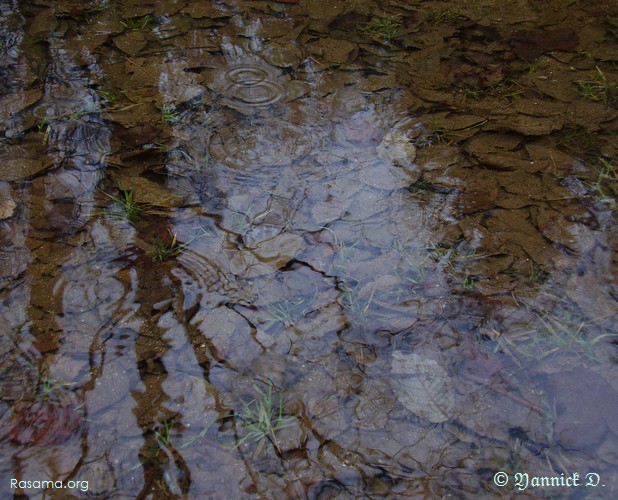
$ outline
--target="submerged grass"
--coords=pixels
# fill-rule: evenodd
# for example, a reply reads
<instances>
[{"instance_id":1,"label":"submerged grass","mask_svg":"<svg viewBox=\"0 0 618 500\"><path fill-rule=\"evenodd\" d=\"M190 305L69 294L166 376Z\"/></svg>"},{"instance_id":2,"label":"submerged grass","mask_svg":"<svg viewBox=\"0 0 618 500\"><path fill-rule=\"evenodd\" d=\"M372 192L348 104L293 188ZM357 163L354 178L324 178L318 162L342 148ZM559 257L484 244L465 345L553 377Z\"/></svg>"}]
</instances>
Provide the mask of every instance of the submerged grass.
<instances>
[{"instance_id":1,"label":"submerged grass","mask_svg":"<svg viewBox=\"0 0 618 500\"><path fill-rule=\"evenodd\" d=\"M63 401L68 394L68 388L76 384L72 383L60 382L49 375L47 367L39 368L28 362L25 363L34 371L37 379L36 396L36 400L51 403L59 403Z\"/></svg>"},{"instance_id":2,"label":"submerged grass","mask_svg":"<svg viewBox=\"0 0 618 500\"><path fill-rule=\"evenodd\" d=\"M509 98L515 97L524 91L515 88L515 81L510 78L505 78L484 88L468 88L464 89L464 94L468 97L476 99L481 99L485 97L497 97L497 96Z\"/></svg>"},{"instance_id":3,"label":"submerged grass","mask_svg":"<svg viewBox=\"0 0 618 500\"><path fill-rule=\"evenodd\" d=\"M146 151L157 151L161 153L167 154L173 150L174 149L164 144L158 143L149 143L144 145L143 144L142 149Z\"/></svg>"},{"instance_id":4,"label":"submerged grass","mask_svg":"<svg viewBox=\"0 0 618 500\"><path fill-rule=\"evenodd\" d=\"M136 222L142 212L142 208L135 200L133 190L129 189L119 189L118 195L111 195L100 189L100 191L115 203L104 212L109 216L116 219L126 220L132 223Z\"/></svg>"},{"instance_id":5,"label":"submerged grass","mask_svg":"<svg viewBox=\"0 0 618 500\"><path fill-rule=\"evenodd\" d=\"M403 270L402 278L412 284L420 284L425 278L428 270L432 268L431 263L431 259L427 252L424 248L412 247L403 244L398 240L393 240L390 245L390 249L394 251L401 256L405 265Z\"/></svg>"},{"instance_id":6,"label":"submerged grass","mask_svg":"<svg viewBox=\"0 0 618 500\"><path fill-rule=\"evenodd\" d=\"M367 321L368 311L374 299L374 291L372 291L369 297L361 296L359 286L345 286L344 290L341 296L341 305L349 316L357 323L362 325Z\"/></svg>"},{"instance_id":7,"label":"submerged grass","mask_svg":"<svg viewBox=\"0 0 618 500\"><path fill-rule=\"evenodd\" d=\"M365 24L358 29L359 32L368 36L386 41L396 38L399 34L400 25L393 20L398 16L393 16L386 18L376 18Z\"/></svg>"},{"instance_id":8,"label":"submerged grass","mask_svg":"<svg viewBox=\"0 0 618 500\"><path fill-rule=\"evenodd\" d=\"M171 444L174 422L172 421L164 421L162 425L159 425L158 430L155 430L155 435L159 443L164 447L169 448Z\"/></svg>"},{"instance_id":9,"label":"submerged grass","mask_svg":"<svg viewBox=\"0 0 618 500\"><path fill-rule=\"evenodd\" d=\"M138 31L145 32L150 31L151 25L155 18L152 14L148 14L143 16L137 16L128 18L121 22L121 24L131 31Z\"/></svg>"},{"instance_id":10,"label":"submerged grass","mask_svg":"<svg viewBox=\"0 0 618 500\"><path fill-rule=\"evenodd\" d=\"M589 183L589 189L599 200L611 203L615 203L615 197L608 192L610 184L614 184L614 191L615 189L615 185L618 181L618 172L615 166L607 159L599 157L597 167L597 175L593 182Z\"/></svg>"},{"instance_id":11,"label":"submerged grass","mask_svg":"<svg viewBox=\"0 0 618 500\"><path fill-rule=\"evenodd\" d=\"M530 74L536 73L538 70L543 68L547 65L547 61L541 59L537 59L537 60L527 62L528 72Z\"/></svg>"},{"instance_id":12,"label":"submerged grass","mask_svg":"<svg viewBox=\"0 0 618 500\"><path fill-rule=\"evenodd\" d=\"M554 354L562 354L573 355L586 358L592 361L599 361L599 356L596 349L601 340L618 337L618 334L610 333L595 333L594 328L599 329L597 324L600 320L608 318L612 315L587 321L582 314L571 308L561 308L554 312L546 310L532 311L535 317L531 322L532 329L510 336L498 336L498 345L508 347L523 357L538 361Z\"/></svg>"},{"instance_id":13,"label":"submerged grass","mask_svg":"<svg viewBox=\"0 0 618 500\"><path fill-rule=\"evenodd\" d=\"M162 120L169 124L173 124L179 121L179 115L174 105L164 105L160 108Z\"/></svg>"},{"instance_id":14,"label":"submerged grass","mask_svg":"<svg viewBox=\"0 0 618 500\"><path fill-rule=\"evenodd\" d=\"M47 371L37 373L39 382L38 385L37 398L43 401L53 401L57 396L57 394L63 391L63 386L69 384L60 384L55 381L48 375Z\"/></svg>"},{"instance_id":15,"label":"submerged grass","mask_svg":"<svg viewBox=\"0 0 618 500\"><path fill-rule=\"evenodd\" d=\"M244 437L237 441L233 448L235 449L247 442L258 443L259 448L256 452L263 447L265 441L269 440L279 454L281 451L277 438L276 433L280 430L289 425L296 419L296 416L284 415L283 410L283 401L280 392L277 398L274 394L272 381L268 380L267 389L263 390L255 384L253 386L257 396L248 403L241 401L242 408L239 412L234 414L239 420L240 425L247 431Z\"/></svg>"},{"instance_id":16,"label":"submerged grass","mask_svg":"<svg viewBox=\"0 0 618 500\"><path fill-rule=\"evenodd\" d=\"M48 121L47 117L45 117L42 122L36 125L38 133L43 134L42 143L44 144L48 144L50 135L52 131L52 127Z\"/></svg>"},{"instance_id":17,"label":"submerged grass","mask_svg":"<svg viewBox=\"0 0 618 500\"><path fill-rule=\"evenodd\" d=\"M591 100L601 102L607 106L609 105L612 100L615 100L618 89L618 84L610 82L601 69L597 66L592 76L586 80L580 80L576 82L582 95Z\"/></svg>"},{"instance_id":18,"label":"submerged grass","mask_svg":"<svg viewBox=\"0 0 618 500\"><path fill-rule=\"evenodd\" d=\"M426 15L426 20L430 23L435 25L442 24L455 24L465 19L462 15L453 12L447 9L442 10L430 12Z\"/></svg>"},{"instance_id":19,"label":"submerged grass","mask_svg":"<svg viewBox=\"0 0 618 500\"><path fill-rule=\"evenodd\" d=\"M599 143L595 133L583 127L569 127L562 130L556 140L556 146L560 149L568 153L582 155L588 158L593 158L598 155Z\"/></svg>"},{"instance_id":20,"label":"submerged grass","mask_svg":"<svg viewBox=\"0 0 618 500\"><path fill-rule=\"evenodd\" d=\"M286 329L295 325L298 318L303 316L307 312L303 306L305 302L305 299L301 299L297 302L285 301L266 306L264 310L266 317L266 323L264 328L267 330L277 323L283 324Z\"/></svg>"},{"instance_id":21,"label":"submerged grass","mask_svg":"<svg viewBox=\"0 0 618 500\"><path fill-rule=\"evenodd\" d=\"M153 253L152 258L153 262L163 262L177 255L182 249L183 245L179 245L176 235L171 233L171 230L167 229L171 238L171 241L166 241L162 239L158 238L153 241Z\"/></svg>"},{"instance_id":22,"label":"submerged grass","mask_svg":"<svg viewBox=\"0 0 618 500\"><path fill-rule=\"evenodd\" d=\"M100 87L94 90L94 91L100 99L104 100L109 106L113 106L118 100L118 95L114 91L107 87Z\"/></svg>"},{"instance_id":23,"label":"submerged grass","mask_svg":"<svg viewBox=\"0 0 618 500\"><path fill-rule=\"evenodd\" d=\"M428 128L431 132L431 136L434 142L438 144L447 144L450 142L453 131L444 125L440 120L435 117L431 117L427 123Z\"/></svg>"},{"instance_id":24,"label":"submerged grass","mask_svg":"<svg viewBox=\"0 0 618 500\"><path fill-rule=\"evenodd\" d=\"M549 275L548 273L542 270L537 264L530 260L529 267L530 271L526 278L526 281L531 284L539 284L545 282Z\"/></svg>"},{"instance_id":25,"label":"submerged grass","mask_svg":"<svg viewBox=\"0 0 618 500\"><path fill-rule=\"evenodd\" d=\"M96 0L89 5L90 6L85 7L84 12L91 15L97 13L106 11L110 9L108 2L105 0Z\"/></svg>"}]
</instances>

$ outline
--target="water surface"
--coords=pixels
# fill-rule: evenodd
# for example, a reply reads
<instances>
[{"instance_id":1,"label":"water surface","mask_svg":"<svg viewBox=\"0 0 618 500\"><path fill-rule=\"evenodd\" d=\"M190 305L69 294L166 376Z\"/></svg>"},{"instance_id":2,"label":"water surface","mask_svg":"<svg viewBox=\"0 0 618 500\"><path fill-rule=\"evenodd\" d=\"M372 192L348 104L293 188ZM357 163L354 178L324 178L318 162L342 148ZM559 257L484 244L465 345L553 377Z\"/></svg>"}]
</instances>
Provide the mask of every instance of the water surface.
<instances>
[{"instance_id":1,"label":"water surface","mask_svg":"<svg viewBox=\"0 0 618 500\"><path fill-rule=\"evenodd\" d=\"M515 477L581 477L580 487L530 485L523 494L563 498L610 498L616 495L618 423L617 319L616 140L618 78L614 4L511 2L496 9L494 2L317 1L101 2L0 2L0 239L0 440L0 492L66 499L67 491L39 486L12 489L10 481L87 481L87 490L70 489L75 498L318 498L515 497ZM499 471L508 474L507 486L496 484Z\"/></svg>"}]
</instances>

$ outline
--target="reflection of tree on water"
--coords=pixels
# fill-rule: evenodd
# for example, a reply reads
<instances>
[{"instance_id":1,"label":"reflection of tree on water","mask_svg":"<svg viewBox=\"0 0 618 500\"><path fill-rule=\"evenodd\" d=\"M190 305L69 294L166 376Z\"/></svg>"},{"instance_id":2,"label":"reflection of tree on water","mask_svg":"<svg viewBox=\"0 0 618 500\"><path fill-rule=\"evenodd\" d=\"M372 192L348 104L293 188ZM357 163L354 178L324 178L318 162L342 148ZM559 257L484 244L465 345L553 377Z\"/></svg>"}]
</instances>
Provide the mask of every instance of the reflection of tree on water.
<instances>
[{"instance_id":1,"label":"reflection of tree on water","mask_svg":"<svg viewBox=\"0 0 618 500\"><path fill-rule=\"evenodd\" d=\"M27 131L19 129L35 119L40 123L42 142L36 144L33 152L26 150L27 155L41 151L46 165L39 171L23 170L22 178L17 178L19 171L13 173L15 192L21 194L15 216L4 224L4 229L11 231L11 241L3 267L19 272L25 253L30 264L22 278L4 289L2 316L12 331L8 339L20 346L21 354L10 351L22 368L25 383L19 394L10 389L7 394L14 407L7 438L30 449L16 463L12 476L18 478L44 477L53 479L83 472L79 464L88 454L91 427L85 424L89 416L88 395L93 390L102 369L99 346L110 318L104 311L109 305L104 298L114 290L97 269L101 269L100 254L87 255L96 248L74 232L86 224L92 214L96 186L105 167L104 158L109 151L109 130L101 118L97 95L89 88L91 76L99 71L95 64L88 73L80 69L68 44L53 34L47 39L51 63L47 68L44 87L37 103L19 110L9 122L12 138ZM23 68L10 77L14 85L24 84L29 72ZM62 443L68 440L67 449L42 448L41 445ZM82 439L71 439L79 429ZM89 53L82 52L81 56L94 59ZM44 464L54 464L53 470ZM11 51L18 52L18 44Z\"/></svg>"}]
</instances>

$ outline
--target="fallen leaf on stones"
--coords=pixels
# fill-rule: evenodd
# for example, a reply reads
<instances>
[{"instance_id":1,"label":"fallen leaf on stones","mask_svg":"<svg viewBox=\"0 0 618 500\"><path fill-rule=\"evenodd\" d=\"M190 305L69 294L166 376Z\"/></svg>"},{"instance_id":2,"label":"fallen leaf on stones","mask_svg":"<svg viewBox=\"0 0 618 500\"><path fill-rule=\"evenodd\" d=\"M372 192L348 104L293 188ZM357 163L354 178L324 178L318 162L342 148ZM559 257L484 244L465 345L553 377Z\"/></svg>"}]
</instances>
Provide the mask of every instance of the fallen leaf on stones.
<instances>
[{"instance_id":1,"label":"fallen leaf on stones","mask_svg":"<svg viewBox=\"0 0 618 500\"><path fill-rule=\"evenodd\" d=\"M446 372L436 361L411 353L394 352L391 371L392 375L391 383L399 401L407 408L416 415L434 423L439 423L449 420L454 412L455 404L454 393L451 380Z\"/></svg>"},{"instance_id":2,"label":"fallen leaf on stones","mask_svg":"<svg viewBox=\"0 0 618 500\"><path fill-rule=\"evenodd\" d=\"M8 219L13 216L16 207L16 203L11 199L5 199L0 202L0 220Z\"/></svg>"}]
</instances>

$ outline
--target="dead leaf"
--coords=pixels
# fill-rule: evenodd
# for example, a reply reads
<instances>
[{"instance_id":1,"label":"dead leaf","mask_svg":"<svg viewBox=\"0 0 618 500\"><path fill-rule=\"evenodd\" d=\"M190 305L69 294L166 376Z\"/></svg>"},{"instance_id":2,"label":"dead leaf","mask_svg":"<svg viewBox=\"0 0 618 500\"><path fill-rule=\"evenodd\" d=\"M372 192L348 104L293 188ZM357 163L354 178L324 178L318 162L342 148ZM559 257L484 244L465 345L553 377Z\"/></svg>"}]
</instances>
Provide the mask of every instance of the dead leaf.
<instances>
[{"instance_id":1,"label":"dead leaf","mask_svg":"<svg viewBox=\"0 0 618 500\"><path fill-rule=\"evenodd\" d=\"M13 216L15 210L17 205L12 199L6 199L0 200L0 220L4 220L9 218Z\"/></svg>"},{"instance_id":2,"label":"dead leaf","mask_svg":"<svg viewBox=\"0 0 618 500\"><path fill-rule=\"evenodd\" d=\"M396 350L393 354L391 373L392 373L391 383L399 401L416 415L434 423L440 423L448 420L453 416L455 405L454 391L451 380L446 371L434 360L412 353L404 353Z\"/></svg>"}]
</instances>

